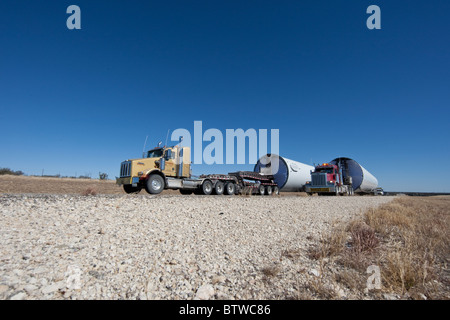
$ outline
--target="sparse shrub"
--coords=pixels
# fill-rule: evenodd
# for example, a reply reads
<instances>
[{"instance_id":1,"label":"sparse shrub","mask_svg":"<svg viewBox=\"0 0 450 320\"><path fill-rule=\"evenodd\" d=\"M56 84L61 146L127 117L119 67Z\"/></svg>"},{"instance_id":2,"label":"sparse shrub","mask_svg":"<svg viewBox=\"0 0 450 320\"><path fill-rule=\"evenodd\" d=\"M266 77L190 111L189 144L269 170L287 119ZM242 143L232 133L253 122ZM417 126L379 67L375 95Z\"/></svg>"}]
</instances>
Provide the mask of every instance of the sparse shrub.
<instances>
[{"instance_id":1,"label":"sparse shrub","mask_svg":"<svg viewBox=\"0 0 450 320\"><path fill-rule=\"evenodd\" d=\"M301 255L301 250L299 249L291 249L287 250L284 250L282 253L282 257L285 257L294 261L300 257Z\"/></svg>"},{"instance_id":2,"label":"sparse shrub","mask_svg":"<svg viewBox=\"0 0 450 320\"><path fill-rule=\"evenodd\" d=\"M269 266L265 267L261 270L263 274L267 277L273 277L277 275L280 271L280 268L277 266Z\"/></svg>"},{"instance_id":3,"label":"sparse shrub","mask_svg":"<svg viewBox=\"0 0 450 320\"><path fill-rule=\"evenodd\" d=\"M93 196L97 195L97 193L98 193L96 189L92 187L90 187L86 189L82 194L84 196L88 196L92 195Z\"/></svg>"},{"instance_id":4,"label":"sparse shrub","mask_svg":"<svg viewBox=\"0 0 450 320\"><path fill-rule=\"evenodd\" d=\"M99 172L99 179L102 180L107 180L108 178L108 174Z\"/></svg>"},{"instance_id":5,"label":"sparse shrub","mask_svg":"<svg viewBox=\"0 0 450 320\"><path fill-rule=\"evenodd\" d=\"M316 247L310 248L308 252L309 259L317 260L329 257L336 257L346 248L345 245L347 238L348 237L344 226L343 225L339 225L332 229L331 234L322 235L320 241L321 245Z\"/></svg>"},{"instance_id":6,"label":"sparse shrub","mask_svg":"<svg viewBox=\"0 0 450 320\"><path fill-rule=\"evenodd\" d=\"M379 242L374 229L363 222L357 221L349 225L348 230L351 236L351 247L356 253L360 253L373 250L378 246Z\"/></svg>"},{"instance_id":7,"label":"sparse shrub","mask_svg":"<svg viewBox=\"0 0 450 320\"><path fill-rule=\"evenodd\" d=\"M326 282L324 278L318 277L314 277L309 281L308 281L304 287L304 289L308 290L312 295L311 299L312 298L317 298L325 300L329 300L336 299L337 297L336 293L332 286L327 283Z\"/></svg>"}]
</instances>

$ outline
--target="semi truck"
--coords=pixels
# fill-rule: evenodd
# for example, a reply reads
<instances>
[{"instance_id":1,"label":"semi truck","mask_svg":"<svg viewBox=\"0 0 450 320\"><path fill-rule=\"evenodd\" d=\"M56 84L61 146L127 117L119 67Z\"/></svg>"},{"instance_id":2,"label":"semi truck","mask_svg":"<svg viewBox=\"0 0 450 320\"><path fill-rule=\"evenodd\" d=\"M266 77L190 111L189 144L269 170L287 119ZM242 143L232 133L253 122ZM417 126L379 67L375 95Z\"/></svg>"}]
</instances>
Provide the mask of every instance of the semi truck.
<instances>
[{"instance_id":1,"label":"semi truck","mask_svg":"<svg viewBox=\"0 0 450 320\"><path fill-rule=\"evenodd\" d=\"M311 178L305 185L305 191L310 194L316 193L321 194L348 195L363 194L383 195L382 189L378 187L378 180L369 172L357 162L351 158L343 157L339 157L329 162L314 167L314 171L311 170L310 176Z\"/></svg>"},{"instance_id":2,"label":"semi truck","mask_svg":"<svg viewBox=\"0 0 450 320\"><path fill-rule=\"evenodd\" d=\"M165 146L161 147L159 142L157 147L150 150L143 154L143 158L131 159L122 162L120 166L120 176L116 178L116 184L121 185L126 193L137 193L144 189L150 194L158 194L167 189L179 190L181 194L199 194L208 195L212 194L221 195L232 195L244 193L266 195L279 194L279 188L273 176L251 171L243 171L233 172L226 174L211 174L201 175L197 177L192 176L192 172L190 158L190 148L179 145L168 147Z\"/></svg>"},{"instance_id":3,"label":"semi truck","mask_svg":"<svg viewBox=\"0 0 450 320\"><path fill-rule=\"evenodd\" d=\"M305 186L305 190L310 196L314 193L321 195L329 194L336 195L353 195L354 193L352 182L352 178L350 175L346 175L343 170L347 169L339 164L341 163L336 164L328 163L324 163L319 165L315 166L315 170L311 172L311 181L307 181Z\"/></svg>"}]
</instances>

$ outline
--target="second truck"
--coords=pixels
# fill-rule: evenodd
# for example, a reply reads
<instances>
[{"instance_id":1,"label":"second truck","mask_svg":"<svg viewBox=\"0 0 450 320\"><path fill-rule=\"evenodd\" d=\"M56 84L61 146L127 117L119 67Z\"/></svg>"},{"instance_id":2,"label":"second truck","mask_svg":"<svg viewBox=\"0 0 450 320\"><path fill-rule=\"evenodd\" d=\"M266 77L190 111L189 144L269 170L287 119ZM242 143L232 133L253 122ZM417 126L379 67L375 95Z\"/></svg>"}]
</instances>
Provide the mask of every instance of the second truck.
<instances>
[{"instance_id":1,"label":"second truck","mask_svg":"<svg viewBox=\"0 0 450 320\"><path fill-rule=\"evenodd\" d=\"M343 170L346 170L345 166L327 163L323 163L323 164L315 166L314 172L311 172L311 181L308 181L305 186L305 191L310 195L314 193L321 195L353 195L354 193L352 182L352 177L343 173Z\"/></svg>"}]
</instances>

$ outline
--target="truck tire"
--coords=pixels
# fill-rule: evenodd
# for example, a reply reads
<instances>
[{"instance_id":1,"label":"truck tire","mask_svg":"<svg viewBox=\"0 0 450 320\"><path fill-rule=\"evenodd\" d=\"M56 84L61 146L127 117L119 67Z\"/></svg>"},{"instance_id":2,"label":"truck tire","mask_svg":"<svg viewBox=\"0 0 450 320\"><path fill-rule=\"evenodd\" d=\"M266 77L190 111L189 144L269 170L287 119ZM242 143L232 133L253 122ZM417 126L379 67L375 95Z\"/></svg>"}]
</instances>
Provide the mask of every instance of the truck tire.
<instances>
[{"instance_id":1,"label":"truck tire","mask_svg":"<svg viewBox=\"0 0 450 320\"><path fill-rule=\"evenodd\" d=\"M141 191L142 187L140 186L134 187L130 184L126 185L123 185L123 188L124 190L127 194L138 193Z\"/></svg>"},{"instance_id":2,"label":"truck tire","mask_svg":"<svg viewBox=\"0 0 450 320\"><path fill-rule=\"evenodd\" d=\"M161 193L164 189L165 185L164 178L158 174L154 174L150 175L145 184L145 188L148 193L151 194L157 194Z\"/></svg>"},{"instance_id":3,"label":"truck tire","mask_svg":"<svg viewBox=\"0 0 450 320\"><path fill-rule=\"evenodd\" d=\"M273 189L272 191L272 186L266 186L266 190L265 191L267 195L272 195Z\"/></svg>"},{"instance_id":4,"label":"truck tire","mask_svg":"<svg viewBox=\"0 0 450 320\"><path fill-rule=\"evenodd\" d=\"M260 195L264 195L265 193L265 189L264 185L260 185L258 188L258 192Z\"/></svg>"},{"instance_id":5,"label":"truck tire","mask_svg":"<svg viewBox=\"0 0 450 320\"><path fill-rule=\"evenodd\" d=\"M227 182L225 185L224 190L224 194L229 195L233 195L235 194L236 188L235 184L232 182Z\"/></svg>"},{"instance_id":6,"label":"truck tire","mask_svg":"<svg viewBox=\"0 0 450 320\"><path fill-rule=\"evenodd\" d=\"M217 181L214 187L214 194L218 195L222 195L224 192L224 186L223 182L219 181Z\"/></svg>"},{"instance_id":7,"label":"truck tire","mask_svg":"<svg viewBox=\"0 0 450 320\"><path fill-rule=\"evenodd\" d=\"M272 193L276 195L279 195L279 190L278 186L274 186L273 189Z\"/></svg>"},{"instance_id":8,"label":"truck tire","mask_svg":"<svg viewBox=\"0 0 450 320\"><path fill-rule=\"evenodd\" d=\"M205 180L202 185L201 190L204 195L210 195L212 193L213 189L213 185L211 181L209 180Z\"/></svg>"}]
</instances>

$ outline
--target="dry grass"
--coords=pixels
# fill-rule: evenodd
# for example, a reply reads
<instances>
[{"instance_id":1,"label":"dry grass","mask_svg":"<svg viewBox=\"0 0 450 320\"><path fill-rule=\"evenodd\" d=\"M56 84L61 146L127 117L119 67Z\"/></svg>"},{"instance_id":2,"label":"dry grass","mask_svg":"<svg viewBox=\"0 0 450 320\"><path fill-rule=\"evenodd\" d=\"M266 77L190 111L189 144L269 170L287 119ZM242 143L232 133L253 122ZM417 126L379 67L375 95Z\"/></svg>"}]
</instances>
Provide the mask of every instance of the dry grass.
<instances>
[{"instance_id":1,"label":"dry grass","mask_svg":"<svg viewBox=\"0 0 450 320\"><path fill-rule=\"evenodd\" d=\"M450 256L449 240L450 214L450 198L445 197L402 198L396 201L395 207L383 206L379 211L373 210L366 213L366 221L386 240L386 256L383 260L382 276L386 287L395 291L399 291L403 294L408 292L413 294L420 291L429 296L439 298L440 294L437 283L441 283L448 291L449 287L449 276L447 266Z\"/></svg>"},{"instance_id":2,"label":"dry grass","mask_svg":"<svg viewBox=\"0 0 450 320\"><path fill-rule=\"evenodd\" d=\"M125 194L122 188L115 184L115 181L111 180L85 179L60 178L40 177L20 176L4 175L0 177L0 193L6 193L19 194L23 193L52 194L81 194L89 188L93 188L97 190L99 194Z\"/></svg>"},{"instance_id":3,"label":"dry grass","mask_svg":"<svg viewBox=\"0 0 450 320\"><path fill-rule=\"evenodd\" d=\"M380 267L382 287L373 297L377 298L382 293L395 293L402 297L422 299L450 299L450 277L447 264L450 260L450 240L449 236L450 224L450 197L437 196L435 197L400 197L392 202L366 212L361 219L336 226L331 233L323 236L320 245L312 249L309 253L309 258L319 260L321 267L325 269L325 265L338 267L340 271L330 275L334 281L344 285L349 289L357 291L362 289L361 282L365 285L367 266L376 265ZM329 298L328 292L322 298Z\"/></svg>"},{"instance_id":4,"label":"dry grass","mask_svg":"<svg viewBox=\"0 0 450 320\"><path fill-rule=\"evenodd\" d=\"M345 248L345 244L348 236L344 225L340 224L335 226L330 234L322 234L320 241L320 245L315 247L311 248L309 252L309 258L317 260L322 259L326 257L335 257L339 255Z\"/></svg>"},{"instance_id":5,"label":"dry grass","mask_svg":"<svg viewBox=\"0 0 450 320\"><path fill-rule=\"evenodd\" d=\"M121 186L116 185L115 181L111 180L62 178L45 177L25 176L0 175L0 193L20 194L24 193L41 194L69 194L76 195L83 194L87 189L91 188L96 190L98 194L111 194L126 195L126 194ZM185 195L181 195L178 190L164 190L162 195L172 195L187 196ZM145 195L147 194L143 189L140 194Z\"/></svg>"},{"instance_id":6,"label":"dry grass","mask_svg":"<svg viewBox=\"0 0 450 320\"><path fill-rule=\"evenodd\" d=\"M374 229L369 225L368 225L362 221L354 221L348 225L347 230L350 234L351 241L349 242L349 246L351 246L352 250L359 254L366 252L370 252L376 249L379 243L378 237L377 237Z\"/></svg>"}]
</instances>

